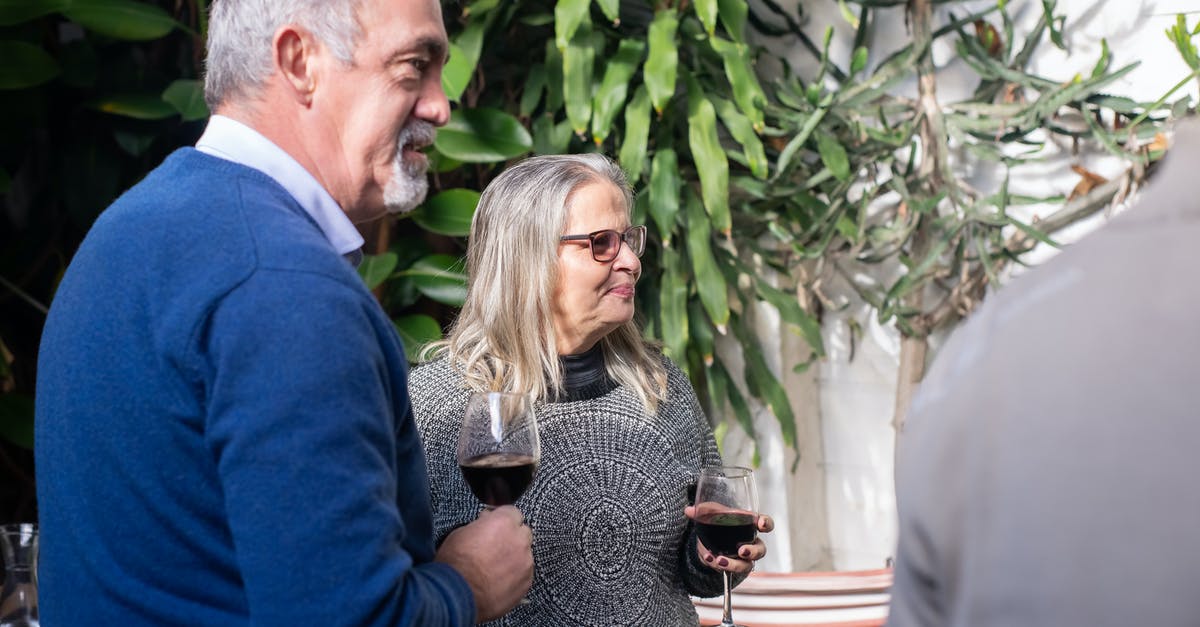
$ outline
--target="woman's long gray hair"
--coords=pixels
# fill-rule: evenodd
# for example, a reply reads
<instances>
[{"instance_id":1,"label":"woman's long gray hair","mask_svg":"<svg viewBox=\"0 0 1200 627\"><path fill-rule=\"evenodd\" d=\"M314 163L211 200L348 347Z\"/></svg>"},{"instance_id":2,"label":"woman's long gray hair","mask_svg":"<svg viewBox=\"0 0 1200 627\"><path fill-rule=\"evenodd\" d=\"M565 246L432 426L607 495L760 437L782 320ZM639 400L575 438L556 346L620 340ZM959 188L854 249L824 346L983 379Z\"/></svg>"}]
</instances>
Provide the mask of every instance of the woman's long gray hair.
<instances>
[{"instance_id":1,"label":"woman's long gray hair","mask_svg":"<svg viewBox=\"0 0 1200 627\"><path fill-rule=\"evenodd\" d=\"M572 207L574 193L587 183L609 183L621 190L627 214L632 206L632 195L623 172L614 162L599 154L537 156L511 166L486 186L472 220L467 255L468 286L465 303L446 339L431 346L426 356L447 356L464 375L469 388L482 391L512 391L531 395L536 399L554 399L562 390L563 374L553 325L552 300L558 273L558 242ZM666 372L659 358L643 338L637 324L630 320L599 340L608 372L615 381L635 391L651 415L666 393Z\"/></svg>"},{"instance_id":2,"label":"woman's long gray hair","mask_svg":"<svg viewBox=\"0 0 1200 627\"><path fill-rule=\"evenodd\" d=\"M205 68L205 100L210 110L215 111L219 105L232 98L254 97L272 71L273 65L271 46L276 31L283 25L296 24L308 30L343 63L351 64L358 37L363 32L356 16L363 0L214 0L210 11Z\"/></svg>"}]
</instances>

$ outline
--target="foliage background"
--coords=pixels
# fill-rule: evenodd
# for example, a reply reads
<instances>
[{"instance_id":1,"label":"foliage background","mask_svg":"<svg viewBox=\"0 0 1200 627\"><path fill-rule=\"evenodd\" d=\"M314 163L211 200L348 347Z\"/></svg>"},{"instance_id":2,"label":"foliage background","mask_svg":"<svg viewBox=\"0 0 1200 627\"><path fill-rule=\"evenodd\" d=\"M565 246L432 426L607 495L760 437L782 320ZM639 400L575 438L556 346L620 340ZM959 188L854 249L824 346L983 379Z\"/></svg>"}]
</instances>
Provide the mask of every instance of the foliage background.
<instances>
[{"instance_id":1,"label":"foliage background","mask_svg":"<svg viewBox=\"0 0 1200 627\"><path fill-rule=\"evenodd\" d=\"M1044 17L1031 32L1015 32L1006 2L935 21L932 0L839 2L856 35L849 58L830 58L831 33L816 42L803 32L804 8L726 0L522 0L443 3L454 50L444 83L456 107L450 124L437 134L431 198L410 218L363 225L371 254L359 270L393 318L411 353L440 334L464 295L460 254L478 192L507 162L532 153L602 151L619 159L639 192L635 220L649 224L653 234L637 296L647 330L688 371L722 434L731 427L754 434L749 405L760 401L775 413L786 445L798 452L792 405L754 332L757 303L767 303L810 349L787 367L803 371L824 356L821 312L841 306L822 293L821 284L838 275L906 338L897 420L923 370L927 335L967 314L1002 270L1037 242L1052 242L1052 231L1104 206L1140 182L1163 146L1155 140L1161 122L1190 108L1188 100L1143 102L1107 95L1103 89L1128 70L1103 53L1092 72L1064 84L1025 72L1030 56L1039 45L1059 45L1066 22L1051 0L1037 4ZM35 519L30 446L38 339L55 286L87 228L103 208L177 147L194 143L207 117L199 91L205 0L0 0L0 191L3 211L0 249L0 492L0 518ZM1052 137L1100 146L1130 164L1122 179L1096 181L1073 198L1022 198L1007 193L1007 177L994 189L971 189L950 167L956 153L1008 167L1037 163ZM980 78L973 99L939 105L928 49L936 38L950 39ZM904 4L912 44L881 59L869 49L876 10ZM809 52L820 70L803 76L755 42L768 39ZM1035 226L1012 217L1010 206L1047 200L1064 208ZM736 338L743 364L725 364L713 347L721 336ZM1185 58L1195 59L1194 33L1182 19L1173 36ZM887 281L857 278L865 266L880 268ZM917 83L916 94L894 95L905 80Z\"/></svg>"}]
</instances>

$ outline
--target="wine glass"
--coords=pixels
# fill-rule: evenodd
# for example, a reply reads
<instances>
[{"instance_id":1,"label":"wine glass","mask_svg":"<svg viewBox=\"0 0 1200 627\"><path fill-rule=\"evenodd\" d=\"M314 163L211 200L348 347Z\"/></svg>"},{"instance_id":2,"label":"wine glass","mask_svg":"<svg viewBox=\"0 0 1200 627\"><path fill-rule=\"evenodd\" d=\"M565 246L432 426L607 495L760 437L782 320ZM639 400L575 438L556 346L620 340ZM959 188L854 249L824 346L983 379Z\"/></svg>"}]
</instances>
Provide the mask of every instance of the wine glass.
<instances>
[{"instance_id":1,"label":"wine glass","mask_svg":"<svg viewBox=\"0 0 1200 627\"><path fill-rule=\"evenodd\" d=\"M708 550L717 555L737 558L738 549L743 544L753 542L757 535L757 496L752 470L742 467L705 467L700 470L695 497L695 521L698 538ZM720 627L737 627L731 619L731 574L727 571L722 571L724 582L723 618Z\"/></svg>"},{"instance_id":2,"label":"wine glass","mask_svg":"<svg viewBox=\"0 0 1200 627\"><path fill-rule=\"evenodd\" d=\"M514 503L532 482L540 455L540 445L535 415L530 398L522 394L495 392L475 392L469 397L458 443L457 460L465 480L473 493L487 509Z\"/></svg>"}]
</instances>

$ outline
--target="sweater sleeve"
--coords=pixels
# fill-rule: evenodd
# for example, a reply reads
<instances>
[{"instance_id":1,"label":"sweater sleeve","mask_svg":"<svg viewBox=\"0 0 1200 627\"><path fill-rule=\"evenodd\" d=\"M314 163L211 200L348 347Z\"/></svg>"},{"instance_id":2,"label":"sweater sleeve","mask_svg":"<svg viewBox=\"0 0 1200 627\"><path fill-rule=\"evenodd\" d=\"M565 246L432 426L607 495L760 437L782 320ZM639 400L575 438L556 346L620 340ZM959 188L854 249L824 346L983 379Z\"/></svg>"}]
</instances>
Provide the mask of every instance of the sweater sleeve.
<instances>
[{"instance_id":1,"label":"sweater sleeve","mask_svg":"<svg viewBox=\"0 0 1200 627\"><path fill-rule=\"evenodd\" d=\"M408 410L402 353L397 361L398 342L388 335L367 293L341 280L307 272L260 270L219 302L199 340L207 352L208 416L205 435L224 493L228 528L235 550L253 625L469 625L475 621L474 598L464 579L448 565L433 562L424 461Z\"/></svg>"},{"instance_id":2,"label":"sweater sleeve","mask_svg":"<svg viewBox=\"0 0 1200 627\"><path fill-rule=\"evenodd\" d=\"M668 364L670 383L671 400L682 404L684 414L690 422L691 432L700 451L700 467L722 465L722 460L711 427L694 391L685 375L672 364ZM724 586L721 571L711 568L700 559L697 545L698 541L694 521L688 520L686 536L680 546L681 551L679 568L683 582L689 594L700 597L711 597L723 594ZM746 578L746 574L732 574L731 585L736 585Z\"/></svg>"}]
</instances>

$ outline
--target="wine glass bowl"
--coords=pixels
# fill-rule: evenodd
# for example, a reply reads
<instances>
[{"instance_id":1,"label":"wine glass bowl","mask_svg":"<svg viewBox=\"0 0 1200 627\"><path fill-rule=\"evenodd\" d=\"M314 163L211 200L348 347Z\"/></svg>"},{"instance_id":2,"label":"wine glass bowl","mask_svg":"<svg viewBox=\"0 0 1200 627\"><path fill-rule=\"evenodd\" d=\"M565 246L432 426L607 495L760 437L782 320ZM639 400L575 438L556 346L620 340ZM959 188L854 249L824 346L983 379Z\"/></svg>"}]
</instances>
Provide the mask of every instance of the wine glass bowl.
<instances>
[{"instance_id":1,"label":"wine glass bowl","mask_svg":"<svg viewBox=\"0 0 1200 627\"><path fill-rule=\"evenodd\" d=\"M457 460L464 479L474 495L487 509L513 504L521 495L533 480L540 455L540 443L532 401L525 395L497 392L477 392L469 396L458 443Z\"/></svg>"},{"instance_id":2,"label":"wine glass bowl","mask_svg":"<svg viewBox=\"0 0 1200 627\"><path fill-rule=\"evenodd\" d=\"M698 479L695 500L694 517L697 536L706 549L717 555L737 558L740 545L754 542L757 535L757 495L752 470L742 467L708 467L701 469ZM724 609L721 627L737 627L731 620L731 584L729 571L722 571L724 582Z\"/></svg>"}]
</instances>

